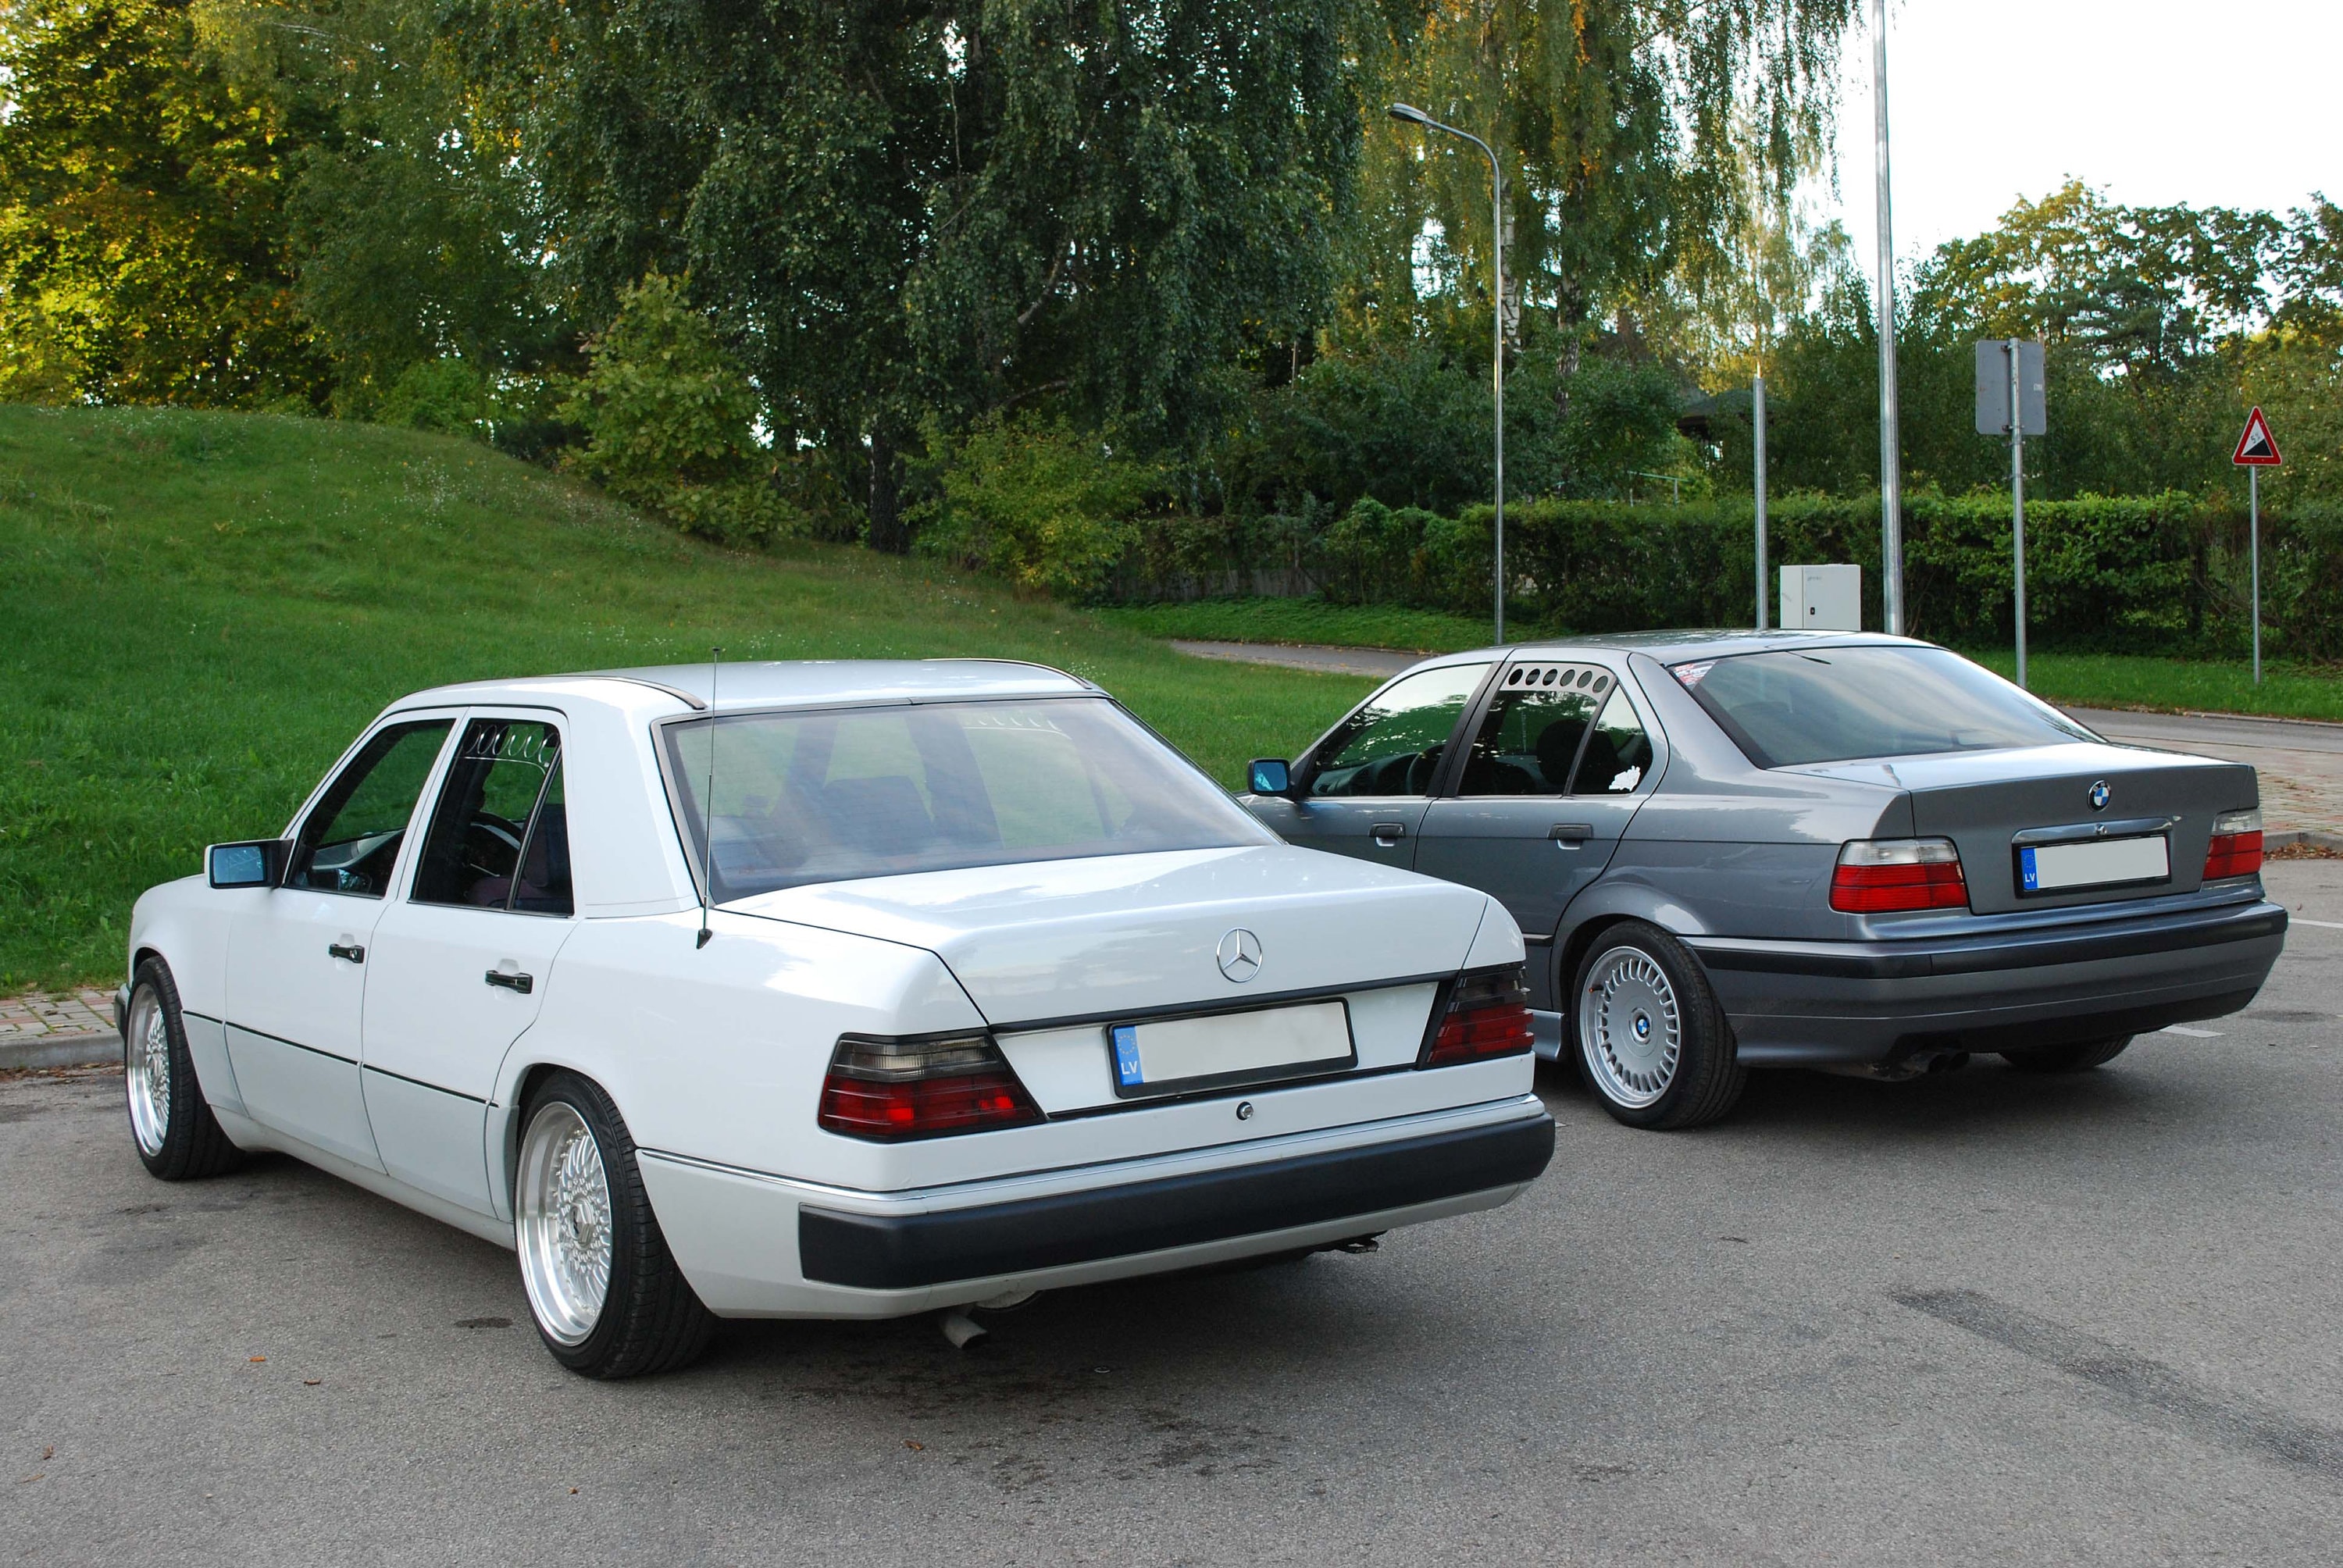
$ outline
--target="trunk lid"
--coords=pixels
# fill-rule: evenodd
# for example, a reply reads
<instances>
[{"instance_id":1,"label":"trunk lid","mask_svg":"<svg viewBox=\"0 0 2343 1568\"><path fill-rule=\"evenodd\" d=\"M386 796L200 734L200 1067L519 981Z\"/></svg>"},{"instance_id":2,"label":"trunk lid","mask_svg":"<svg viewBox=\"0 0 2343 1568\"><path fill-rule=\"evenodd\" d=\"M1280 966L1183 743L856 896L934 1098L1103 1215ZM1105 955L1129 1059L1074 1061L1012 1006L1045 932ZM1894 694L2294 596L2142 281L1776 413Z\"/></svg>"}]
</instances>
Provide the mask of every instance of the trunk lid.
<instances>
[{"instance_id":1,"label":"trunk lid","mask_svg":"<svg viewBox=\"0 0 2343 1568\"><path fill-rule=\"evenodd\" d=\"M2256 771L2245 764L2134 747L2079 742L2056 746L1954 753L1794 769L1819 776L1894 783L1908 792L1915 836L1951 838L1959 850L1973 911L1986 913L2096 904L2193 890L2199 885L2213 819L2219 813L2258 805ZM2021 842L2087 841L2154 833L2169 833L2169 878L2164 881L2028 893L2022 891L2017 856ZM2096 787L2107 786L2103 804L2094 804Z\"/></svg>"},{"instance_id":2,"label":"trunk lid","mask_svg":"<svg viewBox=\"0 0 2343 1568\"><path fill-rule=\"evenodd\" d=\"M1453 973L1462 966L1490 901L1480 892L1353 859L1284 846L1249 847L1034 862L814 885L767 893L725 906L735 912L858 934L925 949L940 956L987 1020L996 1027L1136 1015L1211 1002L1239 1008L1289 993L1335 990L1406 977ZM1240 927L1258 939L1259 970L1242 984L1224 977L1216 955L1224 937Z\"/></svg>"}]
</instances>

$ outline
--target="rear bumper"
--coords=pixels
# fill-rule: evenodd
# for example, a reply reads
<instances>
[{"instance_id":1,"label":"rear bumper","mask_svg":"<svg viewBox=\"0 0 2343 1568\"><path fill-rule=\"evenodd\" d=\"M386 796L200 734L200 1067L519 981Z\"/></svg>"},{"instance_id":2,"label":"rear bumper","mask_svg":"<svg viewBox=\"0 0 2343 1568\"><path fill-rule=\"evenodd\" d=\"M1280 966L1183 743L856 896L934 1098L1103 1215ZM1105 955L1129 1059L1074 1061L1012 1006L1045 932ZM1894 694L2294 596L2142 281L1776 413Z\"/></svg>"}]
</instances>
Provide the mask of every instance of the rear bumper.
<instances>
[{"instance_id":1,"label":"rear bumper","mask_svg":"<svg viewBox=\"0 0 2343 1568\"><path fill-rule=\"evenodd\" d=\"M1554 1124L1533 1095L1473 1107L1189 1155L907 1193L860 1192L720 1168L645 1151L639 1161L662 1228L685 1274L710 1309L724 1316L890 1317L1001 1294L1157 1273L1321 1244L1503 1203L1543 1171L1552 1154Z\"/></svg>"},{"instance_id":2,"label":"rear bumper","mask_svg":"<svg viewBox=\"0 0 2343 1568\"><path fill-rule=\"evenodd\" d=\"M1056 1268L1342 1221L1526 1183L1542 1172L1553 1155L1554 1123L1542 1112L1498 1125L1436 1132L1391 1142L1295 1156L1235 1168L939 1212L893 1216L845 1212L809 1206L800 1210L799 1233L802 1272L809 1281L869 1289L897 1290Z\"/></svg>"},{"instance_id":3,"label":"rear bumper","mask_svg":"<svg viewBox=\"0 0 2343 1568\"><path fill-rule=\"evenodd\" d=\"M1701 956L1735 1031L1741 1060L1750 1065L1863 1066L1894 1076L1950 1052L2012 1050L2140 1032L2235 1011L2251 1002L2282 950L2288 915L2280 906L2258 900L2151 916L1926 941L1826 943L1694 937L1685 940Z\"/></svg>"}]
</instances>

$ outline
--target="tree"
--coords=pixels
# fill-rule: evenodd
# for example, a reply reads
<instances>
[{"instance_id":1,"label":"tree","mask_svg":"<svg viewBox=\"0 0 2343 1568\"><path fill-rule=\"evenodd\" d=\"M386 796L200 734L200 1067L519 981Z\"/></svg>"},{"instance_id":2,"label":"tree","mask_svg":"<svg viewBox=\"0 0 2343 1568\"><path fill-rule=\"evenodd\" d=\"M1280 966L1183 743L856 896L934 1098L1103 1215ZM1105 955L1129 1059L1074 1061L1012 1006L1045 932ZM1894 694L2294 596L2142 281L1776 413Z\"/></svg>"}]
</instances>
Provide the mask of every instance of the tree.
<instances>
[{"instance_id":1,"label":"tree","mask_svg":"<svg viewBox=\"0 0 2343 1568\"><path fill-rule=\"evenodd\" d=\"M285 200L293 149L269 104L229 82L199 47L186 0L8 0L0 34L0 397L117 402L167 401L225 406L316 405L325 394L326 373L296 308Z\"/></svg>"},{"instance_id":2,"label":"tree","mask_svg":"<svg viewBox=\"0 0 2343 1568\"><path fill-rule=\"evenodd\" d=\"M1525 308L1549 309L1558 327L1556 395L1565 399L1592 322L1679 283L1704 288L1738 266L1731 236L1749 231L1765 203L1780 201L1820 159L1835 102L1837 48L1854 13L1853 0L1747 0L1727 6L1694 0L1443 0L1428 7L1422 28L1397 27L1383 55L1383 85L1397 96L1492 141L1505 174L1508 337ZM1425 262L1463 288L1489 254L1487 173L1478 157L1444 141L1428 147L1415 127L1384 125L1370 138L1365 181L1378 247L1361 270L1372 304L1385 313L1415 300L1413 267ZM1437 236L1426 252L1412 246L1426 232Z\"/></svg>"},{"instance_id":3,"label":"tree","mask_svg":"<svg viewBox=\"0 0 2343 1568\"><path fill-rule=\"evenodd\" d=\"M673 0L475 1L453 23L477 52L490 103L541 192L551 265L578 321L605 320L619 289L650 266L689 275L764 394L778 438L808 441L865 471L871 542L905 548L901 458L929 415L959 427L982 416L1046 404L1098 428L1116 423L1147 442L1175 445L1208 435L1226 397L1222 367L1257 333L1302 330L1319 317L1331 280L1332 234L1356 147L1358 114L1343 49L1344 0L1170 0L1106 5L1062 1L759 0L718 8Z\"/></svg>"}]
</instances>

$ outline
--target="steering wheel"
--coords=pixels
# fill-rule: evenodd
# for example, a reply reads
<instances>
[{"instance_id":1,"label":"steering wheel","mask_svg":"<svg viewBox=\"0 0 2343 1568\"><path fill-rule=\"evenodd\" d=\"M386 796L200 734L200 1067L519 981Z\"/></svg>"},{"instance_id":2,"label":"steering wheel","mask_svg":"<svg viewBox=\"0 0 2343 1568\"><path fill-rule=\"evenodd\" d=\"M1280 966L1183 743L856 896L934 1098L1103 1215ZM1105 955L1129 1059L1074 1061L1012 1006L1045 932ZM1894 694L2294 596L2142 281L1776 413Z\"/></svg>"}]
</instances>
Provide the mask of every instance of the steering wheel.
<instances>
[{"instance_id":1,"label":"steering wheel","mask_svg":"<svg viewBox=\"0 0 2343 1568\"><path fill-rule=\"evenodd\" d=\"M477 878L506 877L515 875L518 869L522 835L522 827L489 811L476 810L468 823L464 834L463 859L465 869Z\"/></svg>"}]
</instances>

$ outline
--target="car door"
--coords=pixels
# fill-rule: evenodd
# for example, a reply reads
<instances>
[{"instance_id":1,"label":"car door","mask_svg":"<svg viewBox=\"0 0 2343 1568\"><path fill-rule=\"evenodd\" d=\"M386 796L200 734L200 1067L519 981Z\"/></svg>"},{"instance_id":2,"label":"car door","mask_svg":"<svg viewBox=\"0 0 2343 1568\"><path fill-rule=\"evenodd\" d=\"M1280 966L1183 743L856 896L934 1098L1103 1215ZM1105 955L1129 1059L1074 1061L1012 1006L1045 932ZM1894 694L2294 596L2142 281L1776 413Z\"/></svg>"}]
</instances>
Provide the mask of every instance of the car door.
<instances>
[{"instance_id":1,"label":"car door","mask_svg":"<svg viewBox=\"0 0 2343 1568\"><path fill-rule=\"evenodd\" d=\"M1414 869L1483 890L1500 899L1524 931L1535 938L1555 932L1567 904L1603 872L1657 772L1653 738L1614 669L1594 661L1525 659L1506 668L1478 709L1473 735L1453 795L1430 802L1420 834Z\"/></svg>"},{"instance_id":2,"label":"car door","mask_svg":"<svg viewBox=\"0 0 2343 1568\"><path fill-rule=\"evenodd\" d=\"M468 718L428 815L407 888L382 913L369 952L361 1051L364 1103L387 1173L425 1192L483 1213L494 1213L484 1143L486 1107L500 1061L539 1011L556 955L574 927L560 721L545 711L474 711Z\"/></svg>"},{"instance_id":3,"label":"car door","mask_svg":"<svg viewBox=\"0 0 2343 1568\"><path fill-rule=\"evenodd\" d=\"M399 870L414 811L453 727L453 714L403 716L369 734L317 799L297 830L284 880L235 916L229 934L226 991L227 1051L247 1116L266 1126L368 1169L382 1169L363 1108L358 1063L368 949L388 890Z\"/></svg>"},{"instance_id":4,"label":"car door","mask_svg":"<svg viewBox=\"0 0 2343 1568\"><path fill-rule=\"evenodd\" d=\"M1451 740L1493 664L1486 661L1435 667L1405 674L1380 690L1332 729L1302 762L1293 799L1256 802L1262 819L1292 843L1406 868L1413 859L1413 840Z\"/></svg>"}]
</instances>

